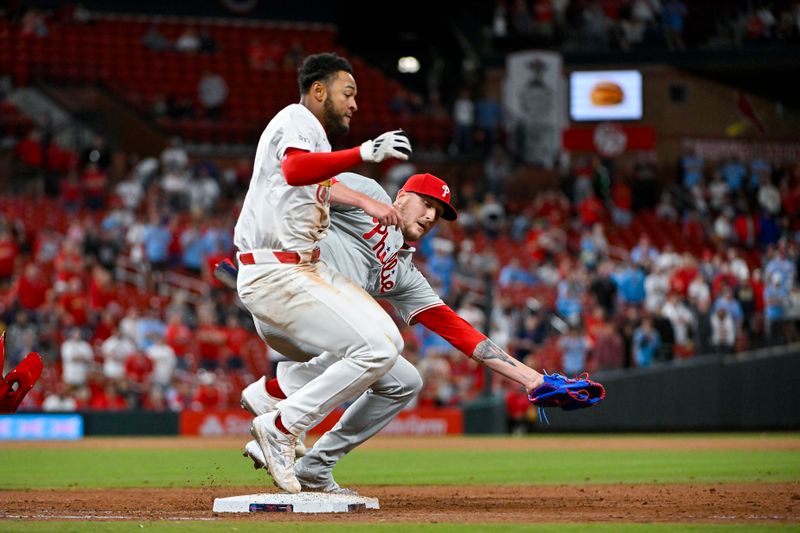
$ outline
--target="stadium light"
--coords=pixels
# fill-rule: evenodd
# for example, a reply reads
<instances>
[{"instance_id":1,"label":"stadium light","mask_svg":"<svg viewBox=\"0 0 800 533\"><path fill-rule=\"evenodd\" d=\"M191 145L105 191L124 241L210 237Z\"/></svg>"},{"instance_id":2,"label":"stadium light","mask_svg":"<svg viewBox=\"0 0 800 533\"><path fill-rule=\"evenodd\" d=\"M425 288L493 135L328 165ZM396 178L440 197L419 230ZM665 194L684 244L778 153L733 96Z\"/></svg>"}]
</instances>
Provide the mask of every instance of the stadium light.
<instances>
[{"instance_id":1,"label":"stadium light","mask_svg":"<svg viewBox=\"0 0 800 533\"><path fill-rule=\"evenodd\" d=\"M420 69L420 64L417 58L412 56L405 56L398 59L397 70L401 73L408 74L412 74L417 73Z\"/></svg>"}]
</instances>

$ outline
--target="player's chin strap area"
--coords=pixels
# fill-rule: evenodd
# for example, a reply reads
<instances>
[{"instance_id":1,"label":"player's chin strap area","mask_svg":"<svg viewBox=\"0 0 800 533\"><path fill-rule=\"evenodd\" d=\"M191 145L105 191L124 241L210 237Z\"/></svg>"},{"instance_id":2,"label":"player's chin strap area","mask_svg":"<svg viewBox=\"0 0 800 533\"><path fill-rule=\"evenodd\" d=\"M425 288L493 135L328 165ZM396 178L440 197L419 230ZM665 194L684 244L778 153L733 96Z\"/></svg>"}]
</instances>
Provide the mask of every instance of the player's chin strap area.
<instances>
[{"instance_id":1,"label":"player's chin strap area","mask_svg":"<svg viewBox=\"0 0 800 533\"><path fill-rule=\"evenodd\" d=\"M311 251L302 252L262 249L253 250L246 252L239 252L238 259L240 265L271 264L281 263L286 264L315 263L319 261L320 253L320 248L315 248Z\"/></svg>"}]
</instances>

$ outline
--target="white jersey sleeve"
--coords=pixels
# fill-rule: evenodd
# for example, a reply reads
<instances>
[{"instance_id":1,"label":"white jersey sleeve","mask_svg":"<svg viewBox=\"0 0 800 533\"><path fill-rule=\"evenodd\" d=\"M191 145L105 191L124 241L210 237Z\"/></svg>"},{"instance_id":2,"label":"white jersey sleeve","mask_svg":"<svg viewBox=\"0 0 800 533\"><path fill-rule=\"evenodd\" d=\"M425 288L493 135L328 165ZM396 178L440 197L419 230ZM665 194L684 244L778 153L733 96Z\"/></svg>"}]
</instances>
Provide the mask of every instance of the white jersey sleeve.
<instances>
[{"instance_id":1,"label":"white jersey sleeve","mask_svg":"<svg viewBox=\"0 0 800 533\"><path fill-rule=\"evenodd\" d=\"M331 148L325 132L319 120L306 108L299 104L292 104L281 111L271 120L262 134L257 148L252 178L234 232L234 242L239 251L248 251L258 249L270 249L300 251L311 251L325 235L329 222L330 182L305 186L292 186L287 183L280 163L288 149L294 148L310 152L330 152Z\"/></svg>"}]
</instances>

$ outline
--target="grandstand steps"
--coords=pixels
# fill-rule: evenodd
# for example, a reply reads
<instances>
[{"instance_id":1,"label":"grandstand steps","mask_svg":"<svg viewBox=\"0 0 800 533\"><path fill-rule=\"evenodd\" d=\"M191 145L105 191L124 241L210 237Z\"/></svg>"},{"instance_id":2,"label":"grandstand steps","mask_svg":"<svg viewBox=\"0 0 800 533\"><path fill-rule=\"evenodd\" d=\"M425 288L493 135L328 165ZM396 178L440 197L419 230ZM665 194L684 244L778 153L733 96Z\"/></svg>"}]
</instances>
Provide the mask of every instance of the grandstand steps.
<instances>
[{"instance_id":1,"label":"grandstand steps","mask_svg":"<svg viewBox=\"0 0 800 533\"><path fill-rule=\"evenodd\" d=\"M117 146L130 153L136 153L142 156L158 156L167 143L167 134L161 129L135 112L129 105L107 91L94 87L41 84L40 88L49 98L56 102L73 117L77 117L81 123L90 125L92 130L103 134L111 144ZM80 145L88 145L91 139L85 139Z\"/></svg>"}]
</instances>

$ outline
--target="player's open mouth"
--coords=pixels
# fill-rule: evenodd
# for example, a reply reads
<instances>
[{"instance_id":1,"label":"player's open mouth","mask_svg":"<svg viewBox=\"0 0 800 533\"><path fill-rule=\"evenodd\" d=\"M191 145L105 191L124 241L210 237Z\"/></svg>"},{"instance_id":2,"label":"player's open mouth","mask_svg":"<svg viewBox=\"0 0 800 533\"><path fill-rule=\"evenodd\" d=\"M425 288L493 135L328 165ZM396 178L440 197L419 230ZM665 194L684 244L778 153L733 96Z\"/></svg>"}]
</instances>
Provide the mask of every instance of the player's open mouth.
<instances>
[{"instance_id":1,"label":"player's open mouth","mask_svg":"<svg viewBox=\"0 0 800 533\"><path fill-rule=\"evenodd\" d=\"M425 225L419 222L417 222L417 224L421 229L422 231L426 231L426 229L427 229Z\"/></svg>"}]
</instances>

